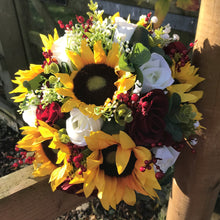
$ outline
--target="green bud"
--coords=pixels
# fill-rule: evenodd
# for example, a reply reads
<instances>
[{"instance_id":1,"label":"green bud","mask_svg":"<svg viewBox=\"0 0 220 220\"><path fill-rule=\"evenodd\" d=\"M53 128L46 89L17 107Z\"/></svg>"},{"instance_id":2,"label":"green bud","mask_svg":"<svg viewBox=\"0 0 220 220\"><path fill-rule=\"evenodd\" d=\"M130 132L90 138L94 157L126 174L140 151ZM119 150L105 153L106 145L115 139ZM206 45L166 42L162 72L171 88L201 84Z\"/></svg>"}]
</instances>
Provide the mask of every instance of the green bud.
<instances>
[{"instance_id":1,"label":"green bud","mask_svg":"<svg viewBox=\"0 0 220 220\"><path fill-rule=\"evenodd\" d=\"M69 136L66 134L62 134L60 138L60 141L65 144L69 143L70 141Z\"/></svg>"},{"instance_id":2,"label":"green bud","mask_svg":"<svg viewBox=\"0 0 220 220\"><path fill-rule=\"evenodd\" d=\"M49 79L50 84L53 84L57 82L57 78L54 76L50 76Z\"/></svg>"},{"instance_id":3,"label":"green bud","mask_svg":"<svg viewBox=\"0 0 220 220\"><path fill-rule=\"evenodd\" d=\"M50 73L54 74L55 73L59 73L59 66L55 63L53 62L49 65L50 69Z\"/></svg>"}]
</instances>

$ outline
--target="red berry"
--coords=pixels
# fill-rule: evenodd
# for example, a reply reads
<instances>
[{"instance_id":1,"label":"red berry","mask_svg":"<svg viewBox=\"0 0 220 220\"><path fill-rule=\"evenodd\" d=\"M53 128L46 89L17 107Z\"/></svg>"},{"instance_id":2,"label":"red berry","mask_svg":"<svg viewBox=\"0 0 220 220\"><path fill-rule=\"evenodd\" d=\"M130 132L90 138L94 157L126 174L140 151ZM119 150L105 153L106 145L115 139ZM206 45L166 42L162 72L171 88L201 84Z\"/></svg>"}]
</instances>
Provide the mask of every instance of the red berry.
<instances>
[{"instance_id":1,"label":"red berry","mask_svg":"<svg viewBox=\"0 0 220 220\"><path fill-rule=\"evenodd\" d=\"M21 166L23 164L23 160L19 159L18 162Z\"/></svg>"},{"instance_id":2,"label":"red berry","mask_svg":"<svg viewBox=\"0 0 220 220\"><path fill-rule=\"evenodd\" d=\"M79 175L82 175L83 171L80 169L78 172Z\"/></svg>"},{"instance_id":3,"label":"red berry","mask_svg":"<svg viewBox=\"0 0 220 220\"><path fill-rule=\"evenodd\" d=\"M159 173L158 171L155 175L157 179L162 179L163 178L165 174L161 171Z\"/></svg>"},{"instance_id":4,"label":"red berry","mask_svg":"<svg viewBox=\"0 0 220 220\"><path fill-rule=\"evenodd\" d=\"M76 168L80 168L81 166L82 165L78 162L75 162L75 166Z\"/></svg>"},{"instance_id":5,"label":"red berry","mask_svg":"<svg viewBox=\"0 0 220 220\"><path fill-rule=\"evenodd\" d=\"M58 20L58 23L59 25L63 23L61 20Z\"/></svg>"},{"instance_id":6,"label":"red berry","mask_svg":"<svg viewBox=\"0 0 220 220\"><path fill-rule=\"evenodd\" d=\"M137 102L139 100L139 96L136 94L132 94L131 99L132 101Z\"/></svg>"},{"instance_id":7,"label":"red berry","mask_svg":"<svg viewBox=\"0 0 220 220\"><path fill-rule=\"evenodd\" d=\"M20 150L16 145L15 147L15 151L18 152Z\"/></svg>"},{"instance_id":8,"label":"red berry","mask_svg":"<svg viewBox=\"0 0 220 220\"><path fill-rule=\"evenodd\" d=\"M147 169L146 168L142 166L142 167L139 168L141 172L143 172Z\"/></svg>"},{"instance_id":9,"label":"red berry","mask_svg":"<svg viewBox=\"0 0 220 220\"><path fill-rule=\"evenodd\" d=\"M17 168L18 167L18 163L14 162L16 163L13 163L12 167Z\"/></svg>"}]
</instances>

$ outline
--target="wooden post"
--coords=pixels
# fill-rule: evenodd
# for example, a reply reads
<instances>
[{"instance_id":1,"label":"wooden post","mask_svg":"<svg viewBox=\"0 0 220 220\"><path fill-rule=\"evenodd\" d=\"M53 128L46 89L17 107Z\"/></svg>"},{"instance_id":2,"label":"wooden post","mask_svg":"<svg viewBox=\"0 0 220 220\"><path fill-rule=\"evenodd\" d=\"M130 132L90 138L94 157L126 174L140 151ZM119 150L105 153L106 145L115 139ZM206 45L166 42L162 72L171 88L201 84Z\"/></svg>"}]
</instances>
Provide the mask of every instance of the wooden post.
<instances>
[{"instance_id":1,"label":"wooden post","mask_svg":"<svg viewBox=\"0 0 220 220\"><path fill-rule=\"evenodd\" d=\"M58 190L53 193L48 182L48 177L37 178L33 178L32 174L33 170L33 166L29 166L6 176L0 178L0 220L44 220L54 220L58 216L84 203L89 201L91 198L87 199L73 194L69 194Z\"/></svg>"},{"instance_id":2,"label":"wooden post","mask_svg":"<svg viewBox=\"0 0 220 220\"><path fill-rule=\"evenodd\" d=\"M205 119L200 123L207 128L204 137L199 139L199 143L194 154L188 149L184 150L177 161L175 168L172 190L169 202L167 216L167 220L209 220L213 211L217 197L220 190L220 100L220 43L220 0L202 0L201 4L196 36L197 43L194 51L193 60L194 64L200 68L200 75L207 79L200 85L200 89L204 90L204 97L199 103L199 109L203 114Z\"/></svg>"}]
</instances>

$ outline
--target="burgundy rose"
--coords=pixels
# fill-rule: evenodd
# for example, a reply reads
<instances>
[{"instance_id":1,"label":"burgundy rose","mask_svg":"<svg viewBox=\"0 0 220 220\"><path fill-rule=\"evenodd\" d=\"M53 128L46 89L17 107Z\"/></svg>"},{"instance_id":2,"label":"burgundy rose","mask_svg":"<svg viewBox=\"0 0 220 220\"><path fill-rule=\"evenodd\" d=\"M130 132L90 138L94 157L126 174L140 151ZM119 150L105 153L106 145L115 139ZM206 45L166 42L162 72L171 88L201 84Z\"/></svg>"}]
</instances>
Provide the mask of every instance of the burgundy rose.
<instances>
[{"instance_id":1,"label":"burgundy rose","mask_svg":"<svg viewBox=\"0 0 220 220\"><path fill-rule=\"evenodd\" d=\"M148 146L152 144L159 144L157 143L168 144L166 138L171 136L165 131L165 123L164 119L168 111L168 106L169 104L168 99L162 90L156 89L151 91L141 98L139 104L138 108L134 111L133 116L133 121L127 125L127 132L133 139L137 145L143 145Z\"/></svg>"},{"instance_id":2,"label":"burgundy rose","mask_svg":"<svg viewBox=\"0 0 220 220\"><path fill-rule=\"evenodd\" d=\"M40 104L37 108L36 113L37 119L41 120L47 123L51 126L58 120L64 117L64 115L65 114L61 113L61 108L59 104L55 102L50 103L52 104L48 104L44 109Z\"/></svg>"},{"instance_id":3,"label":"burgundy rose","mask_svg":"<svg viewBox=\"0 0 220 220\"><path fill-rule=\"evenodd\" d=\"M176 53L180 53L180 54L189 52L188 51L188 50L185 45L181 42L179 41L175 41L177 42L173 42L169 44L165 47L164 48L165 53L170 56L172 56Z\"/></svg>"}]
</instances>

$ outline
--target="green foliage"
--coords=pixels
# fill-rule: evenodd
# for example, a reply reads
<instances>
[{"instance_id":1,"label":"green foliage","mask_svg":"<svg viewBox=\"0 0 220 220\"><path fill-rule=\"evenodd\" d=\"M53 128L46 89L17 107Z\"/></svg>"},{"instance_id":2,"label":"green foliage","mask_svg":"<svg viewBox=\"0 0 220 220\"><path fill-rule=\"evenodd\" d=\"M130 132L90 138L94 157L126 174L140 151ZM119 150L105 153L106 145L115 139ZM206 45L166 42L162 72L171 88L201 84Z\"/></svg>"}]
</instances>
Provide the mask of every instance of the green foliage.
<instances>
[{"instance_id":1,"label":"green foliage","mask_svg":"<svg viewBox=\"0 0 220 220\"><path fill-rule=\"evenodd\" d=\"M41 83L44 79L45 78L41 75L36 76L34 79L33 79L29 81L25 81L23 82L23 86L28 89L28 91L34 90L32 91L34 91L40 87Z\"/></svg>"},{"instance_id":2,"label":"green foliage","mask_svg":"<svg viewBox=\"0 0 220 220\"><path fill-rule=\"evenodd\" d=\"M137 44L135 43L140 43L144 45L145 47L149 48L150 44L149 46L149 41L148 36L149 38L149 32L142 26L138 26L135 30L130 40L130 44L133 45Z\"/></svg>"},{"instance_id":3,"label":"green foliage","mask_svg":"<svg viewBox=\"0 0 220 220\"><path fill-rule=\"evenodd\" d=\"M121 126L125 126L126 123L130 123L133 119L132 114L132 112L130 108L128 108L126 104L123 104L119 105L116 109L116 110L114 114L115 121Z\"/></svg>"},{"instance_id":4,"label":"green foliage","mask_svg":"<svg viewBox=\"0 0 220 220\"><path fill-rule=\"evenodd\" d=\"M104 121L104 123L102 127L102 131L104 131L104 132L112 135L113 134L118 134L120 131L121 130L125 129L124 128L124 126L121 126L117 123L116 123L114 119L109 120L111 121Z\"/></svg>"},{"instance_id":5,"label":"green foliage","mask_svg":"<svg viewBox=\"0 0 220 220\"><path fill-rule=\"evenodd\" d=\"M185 104L181 105L181 99L179 95L175 93L170 97L169 104L169 110L165 120L166 122L166 130L170 133L171 133L174 140L177 141L181 141L184 137L188 138L190 135L194 134L195 130L194 126L195 120L194 121L195 115L196 113L192 111L192 109L190 105L189 104Z\"/></svg>"}]
</instances>

